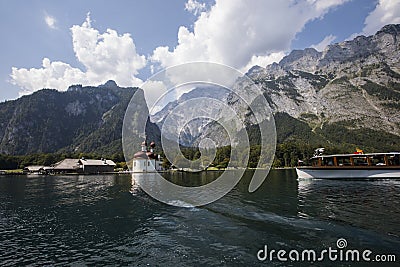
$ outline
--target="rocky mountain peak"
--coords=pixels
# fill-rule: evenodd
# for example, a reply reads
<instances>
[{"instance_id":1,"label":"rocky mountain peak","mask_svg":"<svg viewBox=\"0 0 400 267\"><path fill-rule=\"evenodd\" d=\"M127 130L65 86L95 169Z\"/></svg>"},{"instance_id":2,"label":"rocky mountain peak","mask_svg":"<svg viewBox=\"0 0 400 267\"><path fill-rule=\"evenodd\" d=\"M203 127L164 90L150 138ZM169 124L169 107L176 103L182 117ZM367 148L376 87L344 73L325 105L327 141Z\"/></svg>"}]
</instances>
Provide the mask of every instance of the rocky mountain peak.
<instances>
[{"instance_id":1,"label":"rocky mountain peak","mask_svg":"<svg viewBox=\"0 0 400 267\"><path fill-rule=\"evenodd\" d=\"M104 84L99 86L99 87L106 88L117 88L119 87L115 81L113 80L109 80Z\"/></svg>"},{"instance_id":2,"label":"rocky mountain peak","mask_svg":"<svg viewBox=\"0 0 400 267\"><path fill-rule=\"evenodd\" d=\"M259 72L263 72L264 70L264 68L260 67L262 66L256 65L252 67L247 71L246 75L248 75L246 76L253 75Z\"/></svg>"},{"instance_id":3,"label":"rocky mountain peak","mask_svg":"<svg viewBox=\"0 0 400 267\"><path fill-rule=\"evenodd\" d=\"M301 69L306 69L311 72L311 71L315 71L315 64L320 58L322 54L323 53L319 52L313 48L307 48L303 50L293 50L289 55L284 57L279 63L280 66L286 70Z\"/></svg>"},{"instance_id":4,"label":"rocky mountain peak","mask_svg":"<svg viewBox=\"0 0 400 267\"><path fill-rule=\"evenodd\" d=\"M178 129L182 128L181 136L179 141L181 145L187 146L191 146L204 131L204 128L210 123L210 119L204 118L202 117L198 118L192 114L199 114L203 110L209 110L209 108L213 106L215 114L219 113L219 106L214 106L210 103L206 108L204 105L204 101L193 102L188 102L190 105L185 104L185 102L202 98L219 100L220 101L226 101L226 98L230 92L229 90L223 87L215 86L201 86L181 95L177 100L170 102L161 110L155 114L151 115L151 121L157 124L160 129L162 129L168 115L173 119L170 122L174 125L166 125L171 128ZM179 105L183 105L185 107L178 112L175 110ZM197 118L190 121L186 121L186 119L191 117ZM167 131L167 139L169 133ZM208 114L211 116L214 114Z\"/></svg>"},{"instance_id":5,"label":"rocky mountain peak","mask_svg":"<svg viewBox=\"0 0 400 267\"><path fill-rule=\"evenodd\" d=\"M351 40L346 41L329 45L322 53L312 48L307 48L303 50L294 50L288 55L283 58L279 63L279 67L286 71L299 70L311 73L314 73L318 71L330 69L330 71L338 67L338 64L350 64L359 60L369 59L371 63L375 63L384 59L389 65L395 65L399 58L391 56L400 49L399 48L398 36L400 32L400 24L396 25L392 24L384 26L384 27L374 35L366 37L367 36L358 36ZM278 69L277 66L270 65L265 69L277 73Z\"/></svg>"},{"instance_id":6,"label":"rocky mountain peak","mask_svg":"<svg viewBox=\"0 0 400 267\"><path fill-rule=\"evenodd\" d=\"M400 24L387 24L389 25L385 25L382 29L377 32L377 35L382 34L387 34L398 35L400 31Z\"/></svg>"},{"instance_id":7,"label":"rocky mountain peak","mask_svg":"<svg viewBox=\"0 0 400 267\"><path fill-rule=\"evenodd\" d=\"M277 64L271 64L262 69L258 67L249 71L249 76L257 85L263 89L271 108L275 114L282 113L287 114L293 118L308 123L313 130L322 129L329 125L340 125L352 130L359 129L371 129L400 136L400 62L400 46L398 39L400 25L387 25L374 35L370 36L359 36L351 40L329 45L323 52L319 52L312 48L301 50L294 50ZM238 105L237 110L243 108Z\"/></svg>"},{"instance_id":8,"label":"rocky mountain peak","mask_svg":"<svg viewBox=\"0 0 400 267\"><path fill-rule=\"evenodd\" d=\"M68 87L67 91L78 91L82 89L84 87L80 84L75 84L77 85L72 85Z\"/></svg>"}]
</instances>

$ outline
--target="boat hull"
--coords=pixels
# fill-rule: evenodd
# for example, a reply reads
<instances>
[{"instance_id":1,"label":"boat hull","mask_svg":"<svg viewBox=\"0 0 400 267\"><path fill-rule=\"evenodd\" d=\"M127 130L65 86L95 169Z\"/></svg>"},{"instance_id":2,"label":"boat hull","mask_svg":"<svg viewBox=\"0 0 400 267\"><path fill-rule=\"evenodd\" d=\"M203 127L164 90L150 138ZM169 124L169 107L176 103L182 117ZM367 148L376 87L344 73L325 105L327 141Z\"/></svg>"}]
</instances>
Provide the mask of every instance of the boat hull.
<instances>
[{"instance_id":1,"label":"boat hull","mask_svg":"<svg viewBox=\"0 0 400 267\"><path fill-rule=\"evenodd\" d=\"M298 178L303 179L317 178L324 179L367 179L376 178L380 179L391 178L400 178L400 168L369 168L371 169L364 168L360 169L356 168L349 169L351 168L342 169L344 168L296 168Z\"/></svg>"}]
</instances>

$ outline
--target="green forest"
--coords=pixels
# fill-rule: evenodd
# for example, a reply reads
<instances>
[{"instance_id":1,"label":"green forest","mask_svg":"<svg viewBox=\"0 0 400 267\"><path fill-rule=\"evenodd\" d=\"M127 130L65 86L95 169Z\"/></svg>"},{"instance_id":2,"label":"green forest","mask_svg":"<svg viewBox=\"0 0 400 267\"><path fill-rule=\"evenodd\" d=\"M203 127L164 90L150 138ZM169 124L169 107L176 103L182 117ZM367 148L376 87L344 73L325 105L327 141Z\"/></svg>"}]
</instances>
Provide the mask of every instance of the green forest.
<instances>
[{"instance_id":1,"label":"green forest","mask_svg":"<svg viewBox=\"0 0 400 267\"><path fill-rule=\"evenodd\" d=\"M0 154L0 170L7 170L22 169L28 166L36 165L45 166L49 166L62 160L66 158L83 158L98 159L105 158L110 159L117 163L116 168L123 168L126 166L122 152L120 154L116 153L105 157L103 155L94 153L65 153L61 154L57 153L43 153L24 155L20 155L16 156Z\"/></svg>"},{"instance_id":2,"label":"green forest","mask_svg":"<svg viewBox=\"0 0 400 267\"><path fill-rule=\"evenodd\" d=\"M352 130L350 126L356 125L358 121L350 121L327 124L314 130L304 121L292 117L285 113L277 113L275 116L277 139L277 143L274 154L273 167L293 167L298 165L298 161L303 160L305 165L312 156L315 149L319 147L324 147L327 154L336 153L352 153L358 148L363 149L366 153L371 152L381 152L400 151L400 138L396 135L364 128ZM83 158L81 157L96 159L105 158L110 159L117 163L117 168L127 168L124 156L122 152L106 153L103 149L97 152L83 153L72 153L68 152L54 153L42 153L23 155L10 155L0 154L0 170L22 169L31 165L40 165L49 166L65 158ZM261 149L260 142L260 132L257 126L252 125L247 129L251 144L247 168L256 168L259 161ZM226 168L231 160L231 146L217 147L215 159L210 159L202 165L218 168ZM185 158L192 160L200 158L200 152L198 148L181 147L181 151ZM242 166L245 161L245 153L232 159L231 166ZM163 164L165 168L171 167L171 163L164 157ZM163 151L155 151L159 153L163 156ZM197 169L200 166L192 166Z\"/></svg>"}]
</instances>

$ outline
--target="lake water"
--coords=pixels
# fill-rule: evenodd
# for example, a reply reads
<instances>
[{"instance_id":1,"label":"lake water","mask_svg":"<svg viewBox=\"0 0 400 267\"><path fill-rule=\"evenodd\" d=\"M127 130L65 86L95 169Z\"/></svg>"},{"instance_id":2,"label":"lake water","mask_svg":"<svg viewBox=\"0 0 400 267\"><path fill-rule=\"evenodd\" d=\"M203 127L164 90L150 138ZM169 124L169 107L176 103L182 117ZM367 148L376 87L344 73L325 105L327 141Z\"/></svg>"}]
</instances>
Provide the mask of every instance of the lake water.
<instances>
[{"instance_id":1,"label":"lake water","mask_svg":"<svg viewBox=\"0 0 400 267\"><path fill-rule=\"evenodd\" d=\"M329 247L337 248L337 239L344 238L347 242L347 249L371 250L374 255L392 254L397 256L397 267L400 260L400 180L356 181L318 180L297 181L294 170L273 170L259 190L253 193L247 193L248 183L252 173L248 173L230 193L216 202L202 207L182 208L167 205L154 200L133 184L130 175L62 176L0 176L0 266L31 265L68 265L177 266L310 266L310 262L280 261L276 258L260 262L256 254L267 245L269 250L299 250L309 249L320 251ZM314 262L312 266L354 266L357 262L337 261L333 263L325 258L323 262ZM178 182L192 184L197 177L182 173ZM369 266L396 266L395 263L374 263ZM363 261L359 266L367 265Z\"/></svg>"}]
</instances>

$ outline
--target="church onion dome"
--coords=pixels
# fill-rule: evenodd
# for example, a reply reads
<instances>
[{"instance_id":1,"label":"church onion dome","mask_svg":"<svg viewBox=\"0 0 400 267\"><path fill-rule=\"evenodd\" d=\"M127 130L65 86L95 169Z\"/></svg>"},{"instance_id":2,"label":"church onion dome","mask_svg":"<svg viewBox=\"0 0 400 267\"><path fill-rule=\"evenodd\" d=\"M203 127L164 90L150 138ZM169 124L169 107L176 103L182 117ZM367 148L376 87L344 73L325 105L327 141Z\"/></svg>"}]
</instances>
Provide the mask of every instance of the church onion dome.
<instances>
[{"instance_id":1,"label":"church onion dome","mask_svg":"<svg viewBox=\"0 0 400 267\"><path fill-rule=\"evenodd\" d=\"M146 159L148 158L147 153L143 151L138 151L140 152L135 153L133 157L134 159L143 158L141 159Z\"/></svg>"}]
</instances>

